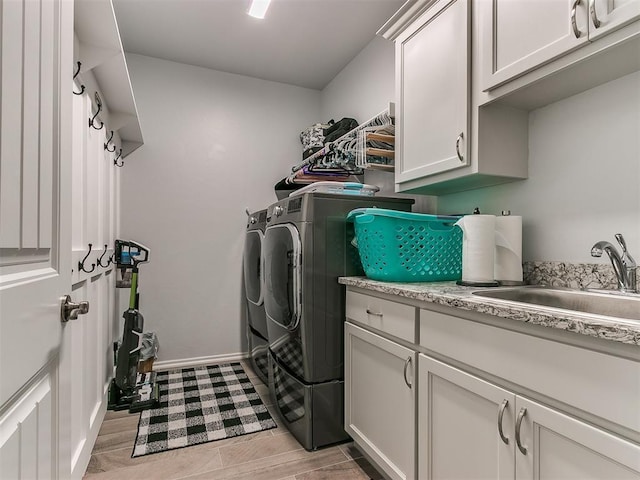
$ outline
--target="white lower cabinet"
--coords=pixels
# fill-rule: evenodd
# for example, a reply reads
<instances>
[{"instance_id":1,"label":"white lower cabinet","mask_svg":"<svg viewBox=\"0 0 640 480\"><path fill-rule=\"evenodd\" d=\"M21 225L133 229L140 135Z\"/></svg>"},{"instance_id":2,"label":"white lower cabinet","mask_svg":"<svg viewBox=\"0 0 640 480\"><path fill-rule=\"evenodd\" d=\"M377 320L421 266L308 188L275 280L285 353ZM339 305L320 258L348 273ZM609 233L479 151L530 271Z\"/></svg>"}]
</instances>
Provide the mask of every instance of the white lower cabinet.
<instances>
[{"instance_id":1,"label":"white lower cabinet","mask_svg":"<svg viewBox=\"0 0 640 480\"><path fill-rule=\"evenodd\" d=\"M555 410L539 404L425 355L420 353L418 371L418 470L420 479L466 479L479 478L528 480L533 479L555 480L560 479L640 479L640 446Z\"/></svg>"},{"instance_id":2,"label":"white lower cabinet","mask_svg":"<svg viewBox=\"0 0 640 480\"><path fill-rule=\"evenodd\" d=\"M418 403L418 463L419 478L430 479L448 478L453 479L512 479L515 471L513 430L514 424L515 395L505 390L424 355L420 353L418 369L419 398ZM507 444L500 438L497 419L499 410L503 412L502 427Z\"/></svg>"},{"instance_id":3,"label":"white lower cabinet","mask_svg":"<svg viewBox=\"0 0 640 480\"><path fill-rule=\"evenodd\" d=\"M530 400L517 396L516 401L517 416L516 421L516 478L520 480L539 479L545 480L568 479L597 480L607 479L614 480L640 479L640 446L574 418ZM517 421L522 418L519 429Z\"/></svg>"},{"instance_id":4,"label":"white lower cabinet","mask_svg":"<svg viewBox=\"0 0 640 480\"><path fill-rule=\"evenodd\" d=\"M414 385L414 369L417 355L414 351L350 323L345 324L345 429L361 449L392 479L416 479L415 438L415 419L416 389Z\"/></svg>"},{"instance_id":5,"label":"white lower cabinet","mask_svg":"<svg viewBox=\"0 0 640 480\"><path fill-rule=\"evenodd\" d=\"M359 449L372 459L389 479L434 479L469 480L473 479L560 480L640 480L640 445L636 439L639 432L640 361L518 332L457 316L457 309L446 314L396 301L388 295L348 289L346 303L345 352L345 428Z\"/></svg>"}]
</instances>

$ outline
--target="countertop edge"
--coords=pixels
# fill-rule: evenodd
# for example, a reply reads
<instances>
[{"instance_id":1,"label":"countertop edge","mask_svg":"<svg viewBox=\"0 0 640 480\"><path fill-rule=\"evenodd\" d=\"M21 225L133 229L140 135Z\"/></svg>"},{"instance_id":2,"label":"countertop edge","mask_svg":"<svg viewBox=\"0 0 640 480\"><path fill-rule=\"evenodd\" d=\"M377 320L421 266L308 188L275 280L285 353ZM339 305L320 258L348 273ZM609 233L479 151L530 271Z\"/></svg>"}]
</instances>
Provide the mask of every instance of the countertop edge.
<instances>
[{"instance_id":1,"label":"countertop edge","mask_svg":"<svg viewBox=\"0 0 640 480\"><path fill-rule=\"evenodd\" d=\"M414 283L395 283L372 280L365 277L339 277L339 284L419 301L426 304L430 303L490 315L501 318L556 329L629 345L640 346L640 321L637 327L594 315L576 314L570 311L545 307L538 307L492 300L485 297L473 296L472 292L482 288L459 286L452 282Z\"/></svg>"}]
</instances>

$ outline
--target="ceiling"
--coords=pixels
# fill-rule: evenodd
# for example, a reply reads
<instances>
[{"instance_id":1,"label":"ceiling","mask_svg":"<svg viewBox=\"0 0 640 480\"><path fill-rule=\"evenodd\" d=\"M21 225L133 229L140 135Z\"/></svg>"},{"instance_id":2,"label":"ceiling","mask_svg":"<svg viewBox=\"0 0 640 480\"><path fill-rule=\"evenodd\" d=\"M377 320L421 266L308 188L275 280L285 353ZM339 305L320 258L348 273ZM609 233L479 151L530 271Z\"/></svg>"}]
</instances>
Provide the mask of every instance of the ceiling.
<instances>
[{"instance_id":1,"label":"ceiling","mask_svg":"<svg viewBox=\"0 0 640 480\"><path fill-rule=\"evenodd\" d=\"M398 10L405 0L273 0L263 21L246 15L251 0L113 0L114 7L125 52L150 56L197 66L320 90L328 84L374 37L377 30Z\"/></svg>"}]
</instances>

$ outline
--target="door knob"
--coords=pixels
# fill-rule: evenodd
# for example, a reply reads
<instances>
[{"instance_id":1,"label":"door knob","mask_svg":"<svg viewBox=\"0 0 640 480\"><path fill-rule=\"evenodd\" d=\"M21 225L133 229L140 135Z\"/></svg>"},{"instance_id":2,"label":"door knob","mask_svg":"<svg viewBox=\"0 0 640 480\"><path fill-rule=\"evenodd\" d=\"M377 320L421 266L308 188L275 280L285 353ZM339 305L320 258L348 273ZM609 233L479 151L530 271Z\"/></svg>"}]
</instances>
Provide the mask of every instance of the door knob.
<instances>
[{"instance_id":1,"label":"door knob","mask_svg":"<svg viewBox=\"0 0 640 480\"><path fill-rule=\"evenodd\" d=\"M77 319L79 314L86 314L89 310L89 301L81 301L77 303L71 302L71 295L66 295L61 298L61 310L60 314L62 322L66 322Z\"/></svg>"}]
</instances>

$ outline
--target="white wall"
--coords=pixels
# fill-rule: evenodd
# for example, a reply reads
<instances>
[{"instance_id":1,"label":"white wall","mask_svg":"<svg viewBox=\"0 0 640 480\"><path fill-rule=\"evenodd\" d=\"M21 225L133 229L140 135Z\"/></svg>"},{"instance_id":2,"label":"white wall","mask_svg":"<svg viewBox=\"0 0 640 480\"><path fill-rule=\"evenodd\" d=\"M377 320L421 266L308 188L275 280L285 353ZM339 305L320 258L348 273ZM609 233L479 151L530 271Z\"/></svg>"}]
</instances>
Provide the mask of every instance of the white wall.
<instances>
[{"instance_id":1,"label":"white wall","mask_svg":"<svg viewBox=\"0 0 640 480\"><path fill-rule=\"evenodd\" d=\"M373 117L387 108L389 103L394 101L394 43L376 36L322 91L321 118L326 121L332 118L337 121L344 117L354 118L359 122L363 122Z\"/></svg>"},{"instance_id":2,"label":"white wall","mask_svg":"<svg viewBox=\"0 0 640 480\"><path fill-rule=\"evenodd\" d=\"M332 118L337 121L344 117L354 118L361 123L367 121L386 109L395 98L395 62L394 43L376 36L322 91L321 116L323 122ZM435 197L396 194L395 189L394 176L392 172L385 172L369 170L365 172L364 183L378 185L381 189L379 195L399 196L413 198L416 202L412 210L419 212L434 212L437 206Z\"/></svg>"},{"instance_id":3,"label":"white wall","mask_svg":"<svg viewBox=\"0 0 640 480\"><path fill-rule=\"evenodd\" d=\"M244 316L241 281L243 244L246 222L245 207L255 211L277 200L272 188L302 156L298 134L302 126L316 123L320 109L320 92L137 55L127 55L128 62L145 141L143 146L126 158L122 174L122 238L138 240L151 248L151 261L140 268L141 309L145 318L145 331L157 330L160 343L159 361L239 353L244 350L245 335L241 320Z\"/></svg>"},{"instance_id":4,"label":"white wall","mask_svg":"<svg viewBox=\"0 0 640 480\"><path fill-rule=\"evenodd\" d=\"M591 247L596 241L607 240L615 244L614 233L621 233L626 237L630 253L640 259L640 73L635 73L583 93L560 101L530 113L529 122L529 178L525 181L438 197L439 213L470 212L474 206L479 206L482 212L497 214L506 208L523 217L523 256L525 260L543 260L592 263L598 261L589 256Z\"/></svg>"}]
</instances>

